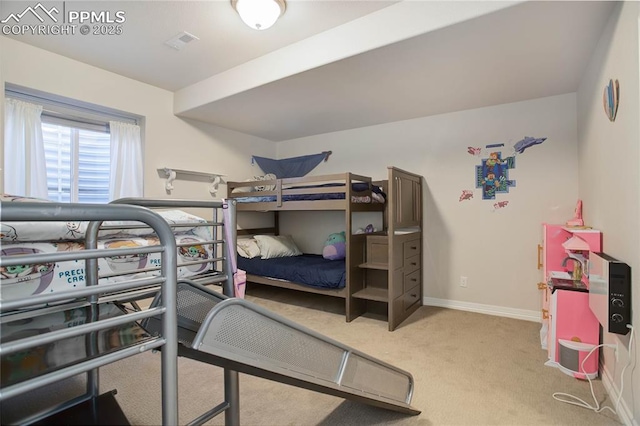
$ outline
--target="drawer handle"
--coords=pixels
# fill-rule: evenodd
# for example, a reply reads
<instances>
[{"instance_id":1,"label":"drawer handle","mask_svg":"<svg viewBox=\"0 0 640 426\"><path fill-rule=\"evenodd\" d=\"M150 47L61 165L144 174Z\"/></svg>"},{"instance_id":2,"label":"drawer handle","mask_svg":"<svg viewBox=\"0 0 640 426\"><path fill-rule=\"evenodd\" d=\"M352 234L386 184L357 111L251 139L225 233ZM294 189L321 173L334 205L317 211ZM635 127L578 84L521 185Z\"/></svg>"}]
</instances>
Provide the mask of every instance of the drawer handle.
<instances>
[{"instance_id":1,"label":"drawer handle","mask_svg":"<svg viewBox=\"0 0 640 426\"><path fill-rule=\"evenodd\" d=\"M537 284L537 288L540 290L545 290L547 288L547 284L542 282L540 282Z\"/></svg>"},{"instance_id":2,"label":"drawer handle","mask_svg":"<svg viewBox=\"0 0 640 426\"><path fill-rule=\"evenodd\" d=\"M542 309L542 318L544 319L548 319L549 317L549 311L546 309Z\"/></svg>"},{"instance_id":3,"label":"drawer handle","mask_svg":"<svg viewBox=\"0 0 640 426\"><path fill-rule=\"evenodd\" d=\"M412 299L413 298L417 298L417 294L411 294Z\"/></svg>"},{"instance_id":4,"label":"drawer handle","mask_svg":"<svg viewBox=\"0 0 640 426\"><path fill-rule=\"evenodd\" d=\"M542 269L543 266L541 258L541 254L543 249L543 246L539 244L537 246L537 268L538 270Z\"/></svg>"},{"instance_id":5,"label":"drawer handle","mask_svg":"<svg viewBox=\"0 0 640 426\"><path fill-rule=\"evenodd\" d=\"M413 250L417 250L417 246L411 246L412 251Z\"/></svg>"},{"instance_id":6,"label":"drawer handle","mask_svg":"<svg viewBox=\"0 0 640 426\"><path fill-rule=\"evenodd\" d=\"M417 282L417 280L418 279L414 278L409 279L414 282Z\"/></svg>"},{"instance_id":7,"label":"drawer handle","mask_svg":"<svg viewBox=\"0 0 640 426\"><path fill-rule=\"evenodd\" d=\"M415 266L418 264L415 262L411 262L411 265Z\"/></svg>"}]
</instances>

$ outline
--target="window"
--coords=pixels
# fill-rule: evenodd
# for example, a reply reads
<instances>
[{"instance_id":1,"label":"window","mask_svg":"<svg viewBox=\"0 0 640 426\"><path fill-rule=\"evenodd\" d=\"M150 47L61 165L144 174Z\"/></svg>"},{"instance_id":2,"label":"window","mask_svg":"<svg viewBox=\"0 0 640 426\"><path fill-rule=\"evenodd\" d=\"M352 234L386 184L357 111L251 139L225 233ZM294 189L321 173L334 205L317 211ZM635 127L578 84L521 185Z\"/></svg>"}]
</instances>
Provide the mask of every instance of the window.
<instances>
[{"instance_id":1,"label":"window","mask_svg":"<svg viewBox=\"0 0 640 426\"><path fill-rule=\"evenodd\" d=\"M48 198L52 201L65 202L98 203L109 203L110 144L110 137L109 133L100 132L47 123L43 120L42 126L44 146L45 150Z\"/></svg>"},{"instance_id":2,"label":"window","mask_svg":"<svg viewBox=\"0 0 640 426\"><path fill-rule=\"evenodd\" d=\"M16 195L36 196L58 202L106 203L115 198L142 196L142 143L140 139L140 117L107 108L6 83L5 88L5 97L11 106L11 127L16 129L5 142L5 190ZM118 158L112 158L111 146L117 146ZM42 141L37 135L33 137L34 129L42 130ZM22 112L26 108L31 112ZM29 133L29 140L24 138ZM26 133L21 131L23 125Z\"/></svg>"}]
</instances>

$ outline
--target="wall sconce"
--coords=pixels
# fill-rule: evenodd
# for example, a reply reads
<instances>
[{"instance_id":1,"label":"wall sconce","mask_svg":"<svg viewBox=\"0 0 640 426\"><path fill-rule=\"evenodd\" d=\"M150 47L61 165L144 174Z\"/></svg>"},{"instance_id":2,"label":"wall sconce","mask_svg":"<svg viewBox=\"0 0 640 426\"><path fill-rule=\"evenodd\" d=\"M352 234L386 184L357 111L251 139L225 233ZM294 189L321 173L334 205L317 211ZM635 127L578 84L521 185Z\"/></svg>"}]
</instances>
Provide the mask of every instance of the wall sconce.
<instances>
[{"instance_id":1,"label":"wall sconce","mask_svg":"<svg viewBox=\"0 0 640 426\"><path fill-rule=\"evenodd\" d=\"M285 11L286 7L284 0L231 0L232 7L236 10L245 24L254 29L259 30L264 30L270 28Z\"/></svg>"}]
</instances>

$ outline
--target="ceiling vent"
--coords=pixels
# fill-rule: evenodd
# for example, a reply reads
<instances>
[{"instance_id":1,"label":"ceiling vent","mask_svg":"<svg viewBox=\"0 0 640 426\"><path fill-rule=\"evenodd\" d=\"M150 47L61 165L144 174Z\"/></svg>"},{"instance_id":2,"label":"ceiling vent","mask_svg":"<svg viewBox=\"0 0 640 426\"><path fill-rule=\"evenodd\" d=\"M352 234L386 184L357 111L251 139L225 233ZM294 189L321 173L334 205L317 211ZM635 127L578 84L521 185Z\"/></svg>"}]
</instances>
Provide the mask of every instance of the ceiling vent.
<instances>
[{"instance_id":1,"label":"ceiling vent","mask_svg":"<svg viewBox=\"0 0 640 426\"><path fill-rule=\"evenodd\" d=\"M182 50L186 44L190 43L194 40L199 40L199 38L189 33L183 31L165 42L165 44L177 50Z\"/></svg>"}]
</instances>

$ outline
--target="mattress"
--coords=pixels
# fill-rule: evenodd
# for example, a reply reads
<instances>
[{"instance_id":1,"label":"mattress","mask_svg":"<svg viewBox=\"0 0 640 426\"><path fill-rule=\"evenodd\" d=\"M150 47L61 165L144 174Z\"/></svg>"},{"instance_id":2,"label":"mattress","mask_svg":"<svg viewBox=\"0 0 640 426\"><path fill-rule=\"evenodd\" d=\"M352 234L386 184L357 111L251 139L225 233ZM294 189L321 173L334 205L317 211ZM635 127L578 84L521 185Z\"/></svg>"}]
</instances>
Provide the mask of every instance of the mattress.
<instances>
[{"instance_id":1,"label":"mattress","mask_svg":"<svg viewBox=\"0 0 640 426\"><path fill-rule=\"evenodd\" d=\"M0 300L9 300L37 294L57 292L85 286L85 260L73 260L57 262L15 266L0 266ZM107 284L133 278L143 278L158 275L161 264L161 253L143 254L98 258L99 275L122 274L99 279L99 284ZM0 252L2 256L20 256L18 255L84 250L84 245L79 241L58 241L56 242L23 242L3 243ZM211 244L202 244L208 240L193 234L187 233L176 235L176 244L194 244L178 248L177 260L178 264L213 258ZM98 249L133 248L160 244L156 236L118 236L98 241ZM177 267L177 278L191 277L211 270L211 263L201 263ZM136 272L136 270L155 267L159 270L144 272Z\"/></svg>"},{"instance_id":2,"label":"mattress","mask_svg":"<svg viewBox=\"0 0 640 426\"><path fill-rule=\"evenodd\" d=\"M0 240L2 244L0 252L2 256L17 256L30 254L77 251L85 249L83 243L89 222L83 221L71 222L43 221L41 222L4 222L0 224ZM10 300L37 294L57 292L85 286L85 260L65 261L5 267L0 267L0 300ZM213 258L212 245L203 243L212 240L211 232L206 220L180 210L167 210L156 212L170 225L175 234L176 244L186 244L178 248L177 259L179 265L188 262L200 261ZM133 278L143 278L159 275L161 264L161 253L151 253L113 257L106 257L98 259L99 276L110 275L109 277L99 279L99 284L107 284ZM102 224L112 228L99 231L98 249L123 248L134 248L160 244L151 228L134 221L110 221ZM177 272L178 278L185 278L204 273L212 269L211 263L200 263L189 265L179 266ZM0 199L4 202L50 202L45 200L1 194ZM155 268L153 271L143 272L137 270Z\"/></svg>"},{"instance_id":3,"label":"mattress","mask_svg":"<svg viewBox=\"0 0 640 426\"><path fill-rule=\"evenodd\" d=\"M46 221L39 222L12 222L0 224L0 240L3 244L18 241L24 242L29 241L71 241L84 240L89 222L83 221L70 222ZM156 211L168 224L172 225L172 230L177 234L192 233L206 239L211 239L210 229L205 225L207 220L180 210ZM138 226L138 228L128 229L119 229L115 228L100 230L99 237L112 237L120 235L131 236L142 236L154 234L152 230L135 221L108 221L103 223L103 227L127 227ZM2 193L0 200L4 202L40 202L47 203L50 201L33 198L13 196Z\"/></svg>"},{"instance_id":4,"label":"mattress","mask_svg":"<svg viewBox=\"0 0 640 426\"><path fill-rule=\"evenodd\" d=\"M335 200L345 199L345 192L337 192L333 193L320 193L298 194L282 194L282 202L291 201ZM386 196L378 186L372 186L372 195L352 195L351 202L358 203L370 203L374 202L385 203ZM241 197L233 198L238 202L242 203L261 202L270 202L277 201L277 195L267 195L263 196L255 196ZM333 187L344 187L345 185L341 183L329 183L327 184L308 186L297 186L286 189L307 189ZM352 190L356 192L363 192L368 191L369 185L365 183L353 183Z\"/></svg>"},{"instance_id":5,"label":"mattress","mask_svg":"<svg viewBox=\"0 0 640 426\"><path fill-rule=\"evenodd\" d=\"M313 287L329 289L339 289L345 287L346 279L346 269L344 260L329 260L325 259L320 255L305 254L298 256L287 257L268 259L238 257L238 268L244 270L249 274L284 280Z\"/></svg>"}]
</instances>

